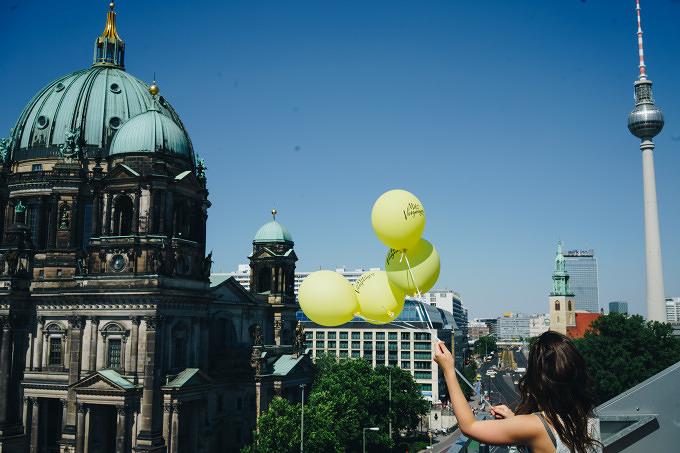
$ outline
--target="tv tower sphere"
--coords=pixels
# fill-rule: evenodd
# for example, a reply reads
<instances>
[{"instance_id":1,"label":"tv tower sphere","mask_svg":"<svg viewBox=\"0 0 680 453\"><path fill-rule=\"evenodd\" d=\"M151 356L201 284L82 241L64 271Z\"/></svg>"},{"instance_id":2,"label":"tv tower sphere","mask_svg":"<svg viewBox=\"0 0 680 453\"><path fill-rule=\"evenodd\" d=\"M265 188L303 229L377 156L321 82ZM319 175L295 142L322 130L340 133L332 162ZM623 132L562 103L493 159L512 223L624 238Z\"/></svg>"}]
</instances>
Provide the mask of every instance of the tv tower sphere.
<instances>
[{"instance_id":1,"label":"tv tower sphere","mask_svg":"<svg viewBox=\"0 0 680 453\"><path fill-rule=\"evenodd\" d=\"M638 103L634 110L628 115L628 129L633 135L639 138L651 138L657 135L662 129L664 125L664 118L660 109L654 105L650 98L650 101ZM651 85L651 81L643 80L645 81L638 81L636 85L640 84ZM636 87L636 99L637 97L637 85Z\"/></svg>"}]
</instances>

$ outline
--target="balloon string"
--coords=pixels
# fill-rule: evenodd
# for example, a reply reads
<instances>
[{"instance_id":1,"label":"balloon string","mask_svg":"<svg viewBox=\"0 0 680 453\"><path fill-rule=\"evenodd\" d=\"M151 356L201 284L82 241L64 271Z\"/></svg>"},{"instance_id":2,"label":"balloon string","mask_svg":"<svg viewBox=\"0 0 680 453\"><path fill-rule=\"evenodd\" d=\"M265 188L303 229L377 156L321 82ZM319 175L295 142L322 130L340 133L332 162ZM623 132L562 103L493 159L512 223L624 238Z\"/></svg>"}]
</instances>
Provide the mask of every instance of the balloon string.
<instances>
[{"instance_id":1,"label":"balloon string","mask_svg":"<svg viewBox=\"0 0 680 453\"><path fill-rule=\"evenodd\" d=\"M421 293L414 276L408 259L406 255L403 250L401 250L402 256L400 260L405 259L410 274L414 284L417 292L417 296L420 297Z\"/></svg>"}]
</instances>

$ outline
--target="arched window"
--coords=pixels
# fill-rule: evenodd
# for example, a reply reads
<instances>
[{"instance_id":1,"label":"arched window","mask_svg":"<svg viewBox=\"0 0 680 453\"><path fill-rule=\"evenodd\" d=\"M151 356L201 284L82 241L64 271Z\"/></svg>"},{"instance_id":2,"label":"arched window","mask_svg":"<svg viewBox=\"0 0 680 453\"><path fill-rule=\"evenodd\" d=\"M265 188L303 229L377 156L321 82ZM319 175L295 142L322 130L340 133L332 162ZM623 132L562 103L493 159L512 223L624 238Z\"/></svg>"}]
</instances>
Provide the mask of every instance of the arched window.
<instances>
[{"instance_id":1,"label":"arched window","mask_svg":"<svg viewBox=\"0 0 680 453\"><path fill-rule=\"evenodd\" d=\"M121 195L116 200L114 206L114 215L113 236L127 236L132 234L133 203L129 196L125 195Z\"/></svg>"},{"instance_id":2,"label":"arched window","mask_svg":"<svg viewBox=\"0 0 680 453\"><path fill-rule=\"evenodd\" d=\"M105 366L109 368L124 370L125 347L128 331L124 326L117 322L110 322L101 328L101 334L105 342Z\"/></svg>"},{"instance_id":3,"label":"arched window","mask_svg":"<svg viewBox=\"0 0 680 453\"><path fill-rule=\"evenodd\" d=\"M66 330L62 324L57 322L53 322L45 327L44 333L46 337L48 350L47 363L47 367L62 367L64 364L64 342L66 335Z\"/></svg>"},{"instance_id":4,"label":"arched window","mask_svg":"<svg viewBox=\"0 0 680 453\"><path fill-rule=\"evenodd\" d=\"M559 301L555 301L555 310L558 311L560 310L560 303Z\"/></svg>"},{"instance_id":5,"label":"arched window","mask_svg":"<svg viewBox=\"0 0 680 453\"><path fill-rule=\"evenodd\" d=\"M568 311L572 311L572 302L570 299L568 302Z\"/></svg>"}]
</instances>

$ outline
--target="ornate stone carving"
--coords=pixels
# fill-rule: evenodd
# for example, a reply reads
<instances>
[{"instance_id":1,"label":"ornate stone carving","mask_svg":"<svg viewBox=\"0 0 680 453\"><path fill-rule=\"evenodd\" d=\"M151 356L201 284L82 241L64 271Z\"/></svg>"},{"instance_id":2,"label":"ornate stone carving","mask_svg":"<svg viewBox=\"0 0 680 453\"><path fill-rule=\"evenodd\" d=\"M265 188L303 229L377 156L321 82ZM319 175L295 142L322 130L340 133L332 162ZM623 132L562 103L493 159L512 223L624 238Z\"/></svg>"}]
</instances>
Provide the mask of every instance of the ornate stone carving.
<instances>
[{"instance_id":1,"label":"ornate stone carving","mask_svg":"<svg viewBox=\"0 0 680 453\"><path fill-rule=\"evenodd\" d=\"M146 325L147 331L155 331L160 323L160 320L155 316L145 316L144 319Z\"/></svg>"},{"instance_id":2,"label":"ornate stone carving","mask_svg":"<svg viewBox=\"0 0 680 453\"><path fill-rule=\"evenodd\" d=\"M65 131L65 143L59 146L61 158L78 158L80 154L80 137L81 131L80 127L73 130L66 128Z\"/></svg>"},{"instance_id":3,"label":"ornate stone carving","mask_svg":"<svg viewBox=\"0 0 680 453\"><path fill-rule=\"evenodd\" d=\"M68 322L71 327L75 329L82 329L84 325L85 317L83 316L69 316L68 318Z\"/></svg>"}]
</instances>

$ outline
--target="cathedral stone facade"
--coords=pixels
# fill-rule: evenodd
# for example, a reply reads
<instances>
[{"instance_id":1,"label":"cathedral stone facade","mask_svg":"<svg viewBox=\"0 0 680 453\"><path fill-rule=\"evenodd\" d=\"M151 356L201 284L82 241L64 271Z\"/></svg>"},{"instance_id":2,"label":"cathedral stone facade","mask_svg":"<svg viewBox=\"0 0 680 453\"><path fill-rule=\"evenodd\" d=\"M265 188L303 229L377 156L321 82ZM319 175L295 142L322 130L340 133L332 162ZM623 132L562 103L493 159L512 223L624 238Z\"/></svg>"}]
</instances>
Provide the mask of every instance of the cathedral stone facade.
<instances>
[{"instance_id":1,"label":"cathedral stone facade","mask_svg":"<svg viewBox=\"0 0 680 453\"><path fill-rule=\"evenodd\" d=\"M9 137L0 142L0 452L126 452L130 451L191 452L236 451L250 441L257 418L275 395L298 400L299 385L311 382L313 367L305 353L304 332L296 331L293 280L295 257L292 240L264 234L273 231L268 223L253 243L251 294L232 279L210 287L211 255L204 252L209 204L204 162L197 157L180 118L155 85L150 86L124 71L125 45L118 35L112 3L104 33L96 39L93 66L58 78L39 91L22 112Z\"/></svg>"}]
</instances>

